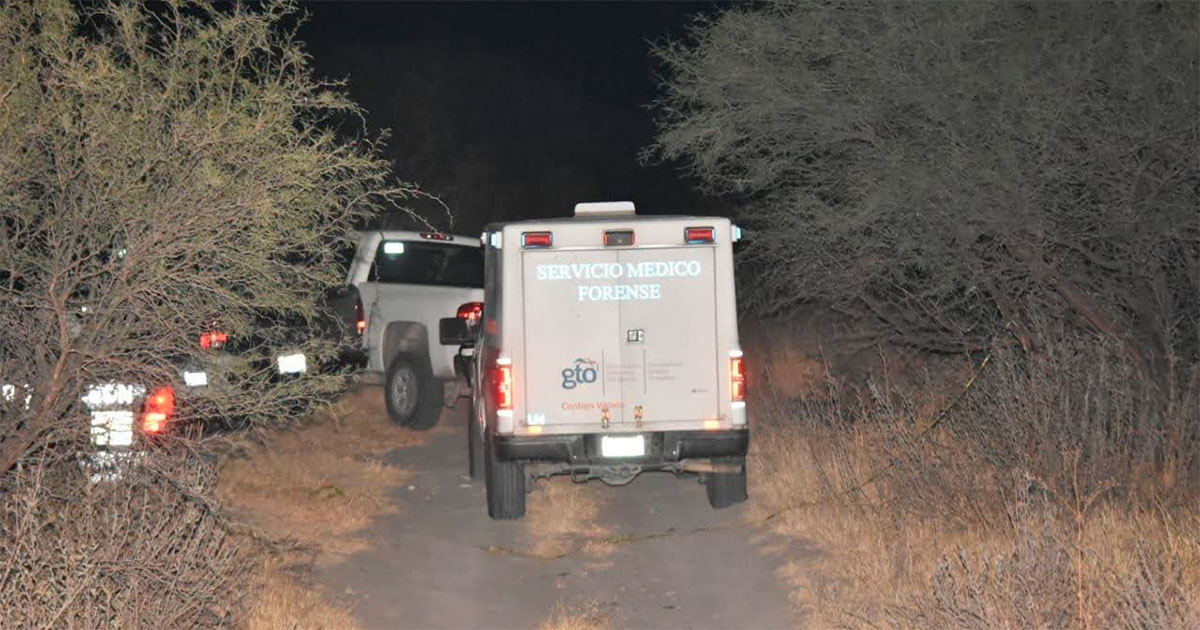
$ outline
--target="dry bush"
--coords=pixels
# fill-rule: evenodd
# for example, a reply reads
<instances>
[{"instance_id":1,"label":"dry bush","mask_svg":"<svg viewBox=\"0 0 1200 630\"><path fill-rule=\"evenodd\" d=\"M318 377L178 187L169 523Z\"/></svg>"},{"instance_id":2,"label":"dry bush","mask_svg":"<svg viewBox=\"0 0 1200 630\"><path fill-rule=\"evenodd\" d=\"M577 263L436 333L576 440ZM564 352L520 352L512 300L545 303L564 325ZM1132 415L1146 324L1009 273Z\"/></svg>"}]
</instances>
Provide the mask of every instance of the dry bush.
<instances>
[{"instance_id":1,"label":"dry bush","mask_svg":"<svg viewBox=\"0 0 1200 630\"><path fill-rule=\"evenodd\" d=\"M1174 351L1196 361L1200 304L1199 152L1200 148L1200 13L1195 2L1115 3L791 1L735 4L696 19L685 37L653 47L663 71L657 109L659 132L647 155L680 162L709 191L741 201L736 217L747 225L753 244L742 250L740 271L748 281L739 305L760 316L791 316L819 302L894 343L944 351L980 347L1023 308L1066 315L1129 344L1131 352L1161 358Z\"/></svg>"},{"instance_id":2,"label":"dry bush","mask_svg":"<svg viewBox=\"0 0 1200 630\"><path fill-rule=\"evenodd\" d=\"M214 472L211 466L191 456L158 454L144 466L127 471L128 481L90 484L72 462L34 462L8 479L0 519L0 547L5 551L0 566L0 627L136 628L177 628L233 625L243 596L254 551L244 538L230 533L219 515L210 510L206 497Z\"/></svg>"},{"instance_id":3,"label":"dry bush","mask_svg":"<svg viewBox=\"0 0 1200 630\"><path fill-rule=\"evenodd\" d=\"M3 513L3 613L11 625L191 627L229 623L250 575L219 513L207 508L210 483L196 485L195 460L172 435L135 447L149 450L118 482L88 485L72 456L89 450L89 410L80 399L94 384L178 385L184 365L204 365L211 378L206 394L179 388L173 424L230 427L285 425L342 390L342 376L321 373L280 380L272 362L279 353L304 351L314 368L333 355L333 344L322 336L321 292L340 283L340 244L358 222L416 191L394 180L376 142L339 135L339 127L361 121L361 110L345 96L344 85L316 79L294 27L300 8L291 2L215 4L199 1L78 3L48 0L6 4L0 14L0 389L0 509ZM215 326L229 334L228 354L215 358L198 347L197 336Z\"/></svg>"},{"instance_id":4,"label":"dry bush","mask_svg":"<svg viewBox=\"0 0 1200 630\"><path fill-rule=\"evenodd\" d=\"M342 244L357 223L415 191L395 183L374 142L340 138L336 130L362 113L339 85L314 78L308 57L290 26L300 8L288 3L214 5L186 0L157 4L109 2L78 4L56 0L6 6L0 17L0 382L26 390L31 398L0 396L0 477L28 453L61 441L60 429L88 422L80 395L95 383L179 384L183 364L206 365L213 383L207 395L192 396L179 387L178 422L247 426L285 422L341 392L342 378L312 374L296 379L278 379L272 362L278 354L303 350L316 365L331 357L334 345L321 334L323 290L340 285ZM212 361L196 340L215 325L229 334L230 360Z\"/></svg>"},{"instance_id":5,"label":"dry bush","mask_svg":"<svg viewBox=\"0 0 1200 630\"><path fill-rule=\"evenodd\" d=\"M858 398L833 389L827 400L795 401L765 393L756 402L757 430L751 464L758 471L754 495L767 513L785 510L774 522L778 531L815 542L824 551L808 566L793 564L782 571L796 589L794 597L826 624L956 627L1112 627L1173 628L1200 621L1200 521L1198 517L1200 436L1193 417L1200 393L1199 374L1180 375L1169 383L1148 381L1104 338L1068 335L1059 329L1035 337L1048 340L1032 356L1015 349L998 349L972 389L942 416L910 392L878 383Z\"/></svg>"}]
</instances>

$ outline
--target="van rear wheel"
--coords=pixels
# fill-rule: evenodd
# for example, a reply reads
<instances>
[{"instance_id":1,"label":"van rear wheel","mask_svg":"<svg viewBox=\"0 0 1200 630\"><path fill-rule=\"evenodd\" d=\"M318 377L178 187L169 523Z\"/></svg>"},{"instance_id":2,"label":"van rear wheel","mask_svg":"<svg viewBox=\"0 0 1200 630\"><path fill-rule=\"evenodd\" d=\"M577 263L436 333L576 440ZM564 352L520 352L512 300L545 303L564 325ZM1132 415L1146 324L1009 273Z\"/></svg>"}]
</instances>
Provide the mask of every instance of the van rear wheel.
<instances>
[{"instance_id":1,"label":"van rear wheel","mask_svg":"<svg viewBox=\"0 0 1200 630\"><path fill-rule=\"evenodd\" d=\"M706 478L705 482L708 501L714 509L726 508L744 502L747 498L747 481L744 461L739 461L742 465L740 473L710 473Z\"/></svg>"},{"instance_id":2,"label":"van rear wheel","mask_svg":"<svg viewBox=\"0 0 1200 630\"><path fill-rule=\"evenodd\" d=\"M518 462L504 461L497 457L495 446L489 436L485 453L484 467L488 514L494 520L505 520L522 518L525 514L526 508L525 476L523 463Z\"/></svg>"}]
</instances>

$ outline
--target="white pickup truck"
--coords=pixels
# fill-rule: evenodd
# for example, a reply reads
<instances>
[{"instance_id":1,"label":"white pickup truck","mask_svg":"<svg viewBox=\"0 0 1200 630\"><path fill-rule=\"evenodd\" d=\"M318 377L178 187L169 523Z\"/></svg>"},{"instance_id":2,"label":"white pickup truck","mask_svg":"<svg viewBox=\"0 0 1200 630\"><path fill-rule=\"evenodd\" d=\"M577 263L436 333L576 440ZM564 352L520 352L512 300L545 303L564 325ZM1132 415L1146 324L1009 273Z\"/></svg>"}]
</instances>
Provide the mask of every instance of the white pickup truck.
<instances>
[{"instance_id":1,"label":"white pickup truck","mask_svg":"<svg viewBox=\"0 0 1200 630\"><path fill-rule=\"evenodd\" d=\"M428 429L435 425L444 401L444 383L455 378L454 359L457 349L439 345L436 338L440 318L467 303L482 303L484 275L482 248L478 238L427 232L401 231L367 231L361 233L356 254L346 275L346 283L357 290L355 327L361 335L361 349L366 355L366 371L382 375L388 414L400 425L418 429Z\"/></svg>"}]
</instances>

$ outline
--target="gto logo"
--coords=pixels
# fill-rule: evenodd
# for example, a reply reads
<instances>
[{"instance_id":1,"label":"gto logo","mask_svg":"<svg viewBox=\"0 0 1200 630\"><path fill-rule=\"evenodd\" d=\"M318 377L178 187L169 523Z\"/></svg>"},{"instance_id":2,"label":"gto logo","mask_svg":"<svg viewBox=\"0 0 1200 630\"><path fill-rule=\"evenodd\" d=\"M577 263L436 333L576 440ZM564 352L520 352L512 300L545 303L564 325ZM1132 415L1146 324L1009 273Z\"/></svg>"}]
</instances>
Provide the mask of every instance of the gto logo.
<instances>
[{"instance_id":1,"label":"gto logo","mask_svg":"<svg viewBox=\"0 0 1200 630\"><path fill-rule=\"evenodd\" d=\"M580 358L576 359L573 366L562 370L561 374L562 378L561 388L570 390L581 384L587 384L594 383L597 379L599 375L596 362L589 359Z\"/></svg>"}]
</instances>

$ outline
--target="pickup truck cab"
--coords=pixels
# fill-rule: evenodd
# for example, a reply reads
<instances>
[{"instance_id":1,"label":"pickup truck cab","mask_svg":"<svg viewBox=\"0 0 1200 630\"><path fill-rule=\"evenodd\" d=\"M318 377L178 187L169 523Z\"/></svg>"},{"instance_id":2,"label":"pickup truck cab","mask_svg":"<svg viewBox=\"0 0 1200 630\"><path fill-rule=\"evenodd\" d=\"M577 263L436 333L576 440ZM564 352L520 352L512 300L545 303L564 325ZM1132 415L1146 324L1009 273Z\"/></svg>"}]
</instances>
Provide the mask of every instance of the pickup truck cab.
<instances>
[{"instance_id":1,"label":"pickup truck cab","mask_svg":"<svg viewBox=\"0 0 1200 630\"><path fill-rule=\"evenodd\" d=\"M431 335L436 335L440 319L464 303L483 301L483 252L478 238L427 232L403 231L367 231L360 234L357 250L346 276L346 283L357 290L356 327L361 334L361 348L367 357L365 371L381 375L389 415L396 423L416 429L428 429L435 425L444 402L445 382L456 377L454 365L455 350L430 341Z\"/></svg>"},{"instance_id":2,"label":"pickup truck cab","mask_svg":"<svg viewBox=\"0 0 1200 630\"><path fill-rule=\"evenodd\" d=\"M488 515L502 520L524 515L527 478L567 473L578 479L598 478L613 485L625 484L645 470L702 474L712 507L726 507L746 499L745 457L748 445L744 368L737 327L732 245L741 232L724 217L637 216L631 202L577 204L573 218L492 224L483 235L486 281L481 325L474 328L474 420L468 434L470 449L486 480ZM447 317L440 340L447 344L461 343L468 328Z\"/></svg>"}]
</instances>

